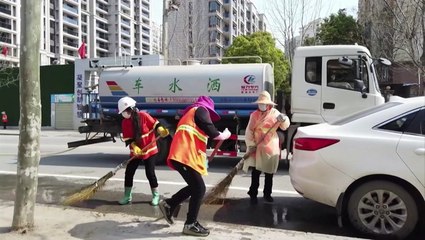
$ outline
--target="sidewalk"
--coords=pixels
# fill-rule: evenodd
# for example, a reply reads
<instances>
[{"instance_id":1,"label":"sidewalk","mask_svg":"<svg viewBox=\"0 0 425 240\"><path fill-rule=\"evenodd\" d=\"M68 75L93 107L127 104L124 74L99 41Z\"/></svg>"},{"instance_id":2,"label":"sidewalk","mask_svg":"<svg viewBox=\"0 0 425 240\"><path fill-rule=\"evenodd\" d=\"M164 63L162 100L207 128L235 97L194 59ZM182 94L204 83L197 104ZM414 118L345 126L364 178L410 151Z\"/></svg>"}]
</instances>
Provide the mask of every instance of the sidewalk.
<instances>
[{"instance_id":1,"label":"sidewalk","mask_svg":"<svg viewBox=\"0 0 425 240\"><path fill-rule=\"evenodd\" d=\"M105 240L129 239L133 240L140 239L183 239L236 239L251 240L258 239L265 240L269 239L302 240L311 240L350 239L346 237L334 236L327 235L257 227L242 225L236 225L213 222L202 222L202 224L211 230L211 234L205 238L182 235L183 222L177 221L175 225L169 226L163 218L159 220L152 218L131 216L129 215L112 213L106 214L72 208L47 205L37 204L35 208L35 230L25 234L9 233L13 218L13 202L0 200L0 239L17 240L33 240L37 239L50 240L57 239L66 240L70 239Z\"/></svg>"}]
</instances>

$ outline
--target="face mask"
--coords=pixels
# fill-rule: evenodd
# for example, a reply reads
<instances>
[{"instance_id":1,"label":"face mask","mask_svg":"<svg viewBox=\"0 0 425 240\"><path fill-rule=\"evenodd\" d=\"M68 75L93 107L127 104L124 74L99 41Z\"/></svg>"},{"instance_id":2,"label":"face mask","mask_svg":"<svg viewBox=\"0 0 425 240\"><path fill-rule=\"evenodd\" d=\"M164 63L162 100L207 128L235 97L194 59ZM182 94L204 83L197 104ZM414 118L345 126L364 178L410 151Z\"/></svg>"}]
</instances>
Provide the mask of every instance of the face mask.
<instances>
[{"instance_id":1,"label":"face mask","mask_svg":"<svg viewBox=\"0 0 425 240\"><path fill-rule=\"evenodd\" d=\"M122 115L125 119L129 119L131 116L131 115L128 111L124 111L123 113L122 111Z\"/></svg>"},{"instance_id":2,"label":"face mask","mask_svg":"<svg viewBox=\"0 0 425 240\"><path fill-rule=\"evenodd\" d=\"M263 112L267 110L267 105L265 104L258 104L258 109Z\"/></svg>"}]
</instances>

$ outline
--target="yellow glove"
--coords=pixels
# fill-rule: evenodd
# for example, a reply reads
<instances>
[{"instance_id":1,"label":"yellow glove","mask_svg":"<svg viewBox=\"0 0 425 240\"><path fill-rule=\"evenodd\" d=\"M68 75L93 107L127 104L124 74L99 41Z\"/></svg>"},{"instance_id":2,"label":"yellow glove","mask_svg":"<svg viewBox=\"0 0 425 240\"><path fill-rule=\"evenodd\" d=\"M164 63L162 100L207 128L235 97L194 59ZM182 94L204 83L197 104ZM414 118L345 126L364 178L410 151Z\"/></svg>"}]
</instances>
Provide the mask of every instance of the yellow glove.
<instances>
[{"instance_id":1,"label":"yellow glove","mask_svg":"<svg viewBox=\"0 0 425 240\"><path fill-rule=\"evenodd\" d=\"M168 129L165 128L161 126L159 127L158 127L157 131L160 136L160 137L164 138L168 136L169 134L169 133Z\"/></svg>"},{"instance_id":2,"label":"yellow glove","mask_svg":"<svg viewBox=\"0 0 425 240\"><path fill-rule=\"evenodd\" d=\"M134 142L132 143L131 144L132 148L132 152L136 155L138 156L143 154L141 153L143 153L141 148L137 146L135 142Z\"/></svg>"}]
</instances>

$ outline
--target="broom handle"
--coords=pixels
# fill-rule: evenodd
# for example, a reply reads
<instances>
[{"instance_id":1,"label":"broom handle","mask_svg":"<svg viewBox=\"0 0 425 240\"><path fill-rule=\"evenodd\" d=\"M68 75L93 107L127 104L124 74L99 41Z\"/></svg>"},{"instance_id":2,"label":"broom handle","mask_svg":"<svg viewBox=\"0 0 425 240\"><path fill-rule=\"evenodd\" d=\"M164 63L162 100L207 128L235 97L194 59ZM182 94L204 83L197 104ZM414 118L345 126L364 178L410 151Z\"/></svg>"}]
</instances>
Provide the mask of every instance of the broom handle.
<instances>
[{"instance_id":1,"label":"broom handle","mask_svg":"<svg viewBox=\"0 0 425 240\"><path fill-rule=\"evenodd\" d=\"M126 160L121 163L112 171L113 175L115 175L117 171L125 167L126 167L127 164L131 161L137 157L137 155L135 155L130 158ZM154 141L152 141L148 144L144 146L141 150L142 152L144 151L154 143L162 137L158 136L157 136Z\"/></svg>"},{"instance_id":2,"label":"broom handle","mask_svg":"<svg viewBox=\"0 0 425 240\"><path fill-rule=\"evenodd\" d=\"M225 140L220 140L216 145L213 151L209 157L208 158L208 162L212 161L215 156L217 153L219 149L224 141Z\"/></svg>"},{"instance_id":3,"label":"broom handle","mask_svg":"<svg viewBox=\"0 0 425 240\"><path fill-rule=\"evenodd\" d=\"M265 138L271 131L271 130L276 128L277 130L277 128L280 123L278 120L263 136L258 143L256 143L255 147L257 147ZM241 160L237 165L237 166L242 165L243 161L246 160L253 151L247 151L244 155ZM240 169L239 167L236 168ZM239 164L240 162L241 164Z\"/></svg>"}]
</instances>

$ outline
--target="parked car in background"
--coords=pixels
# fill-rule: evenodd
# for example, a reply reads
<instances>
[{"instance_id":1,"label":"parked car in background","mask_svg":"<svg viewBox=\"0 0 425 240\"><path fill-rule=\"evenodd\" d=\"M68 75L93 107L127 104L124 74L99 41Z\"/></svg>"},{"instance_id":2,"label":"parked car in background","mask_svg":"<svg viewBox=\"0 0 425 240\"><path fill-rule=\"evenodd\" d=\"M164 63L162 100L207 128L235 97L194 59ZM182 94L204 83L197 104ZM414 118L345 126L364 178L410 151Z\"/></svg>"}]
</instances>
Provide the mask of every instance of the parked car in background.
<instances>
[{"instance_id":1,"label":"parked car in background","mask_svg":"<svg viewBox=\"0 0 425 240\"><path fill-rule=\"evenodd\" d=\"M338 213L340 225L348 220L354 228L369 237L378 238L404 238L410 235L421 220L425 218L425 97L403 98L394 97L390 102L356 113L331 123L325 123L298 128L294 141L294 150L289 171L292 185L304 197L336 208Z\"/></svg>"}]
</instances>

